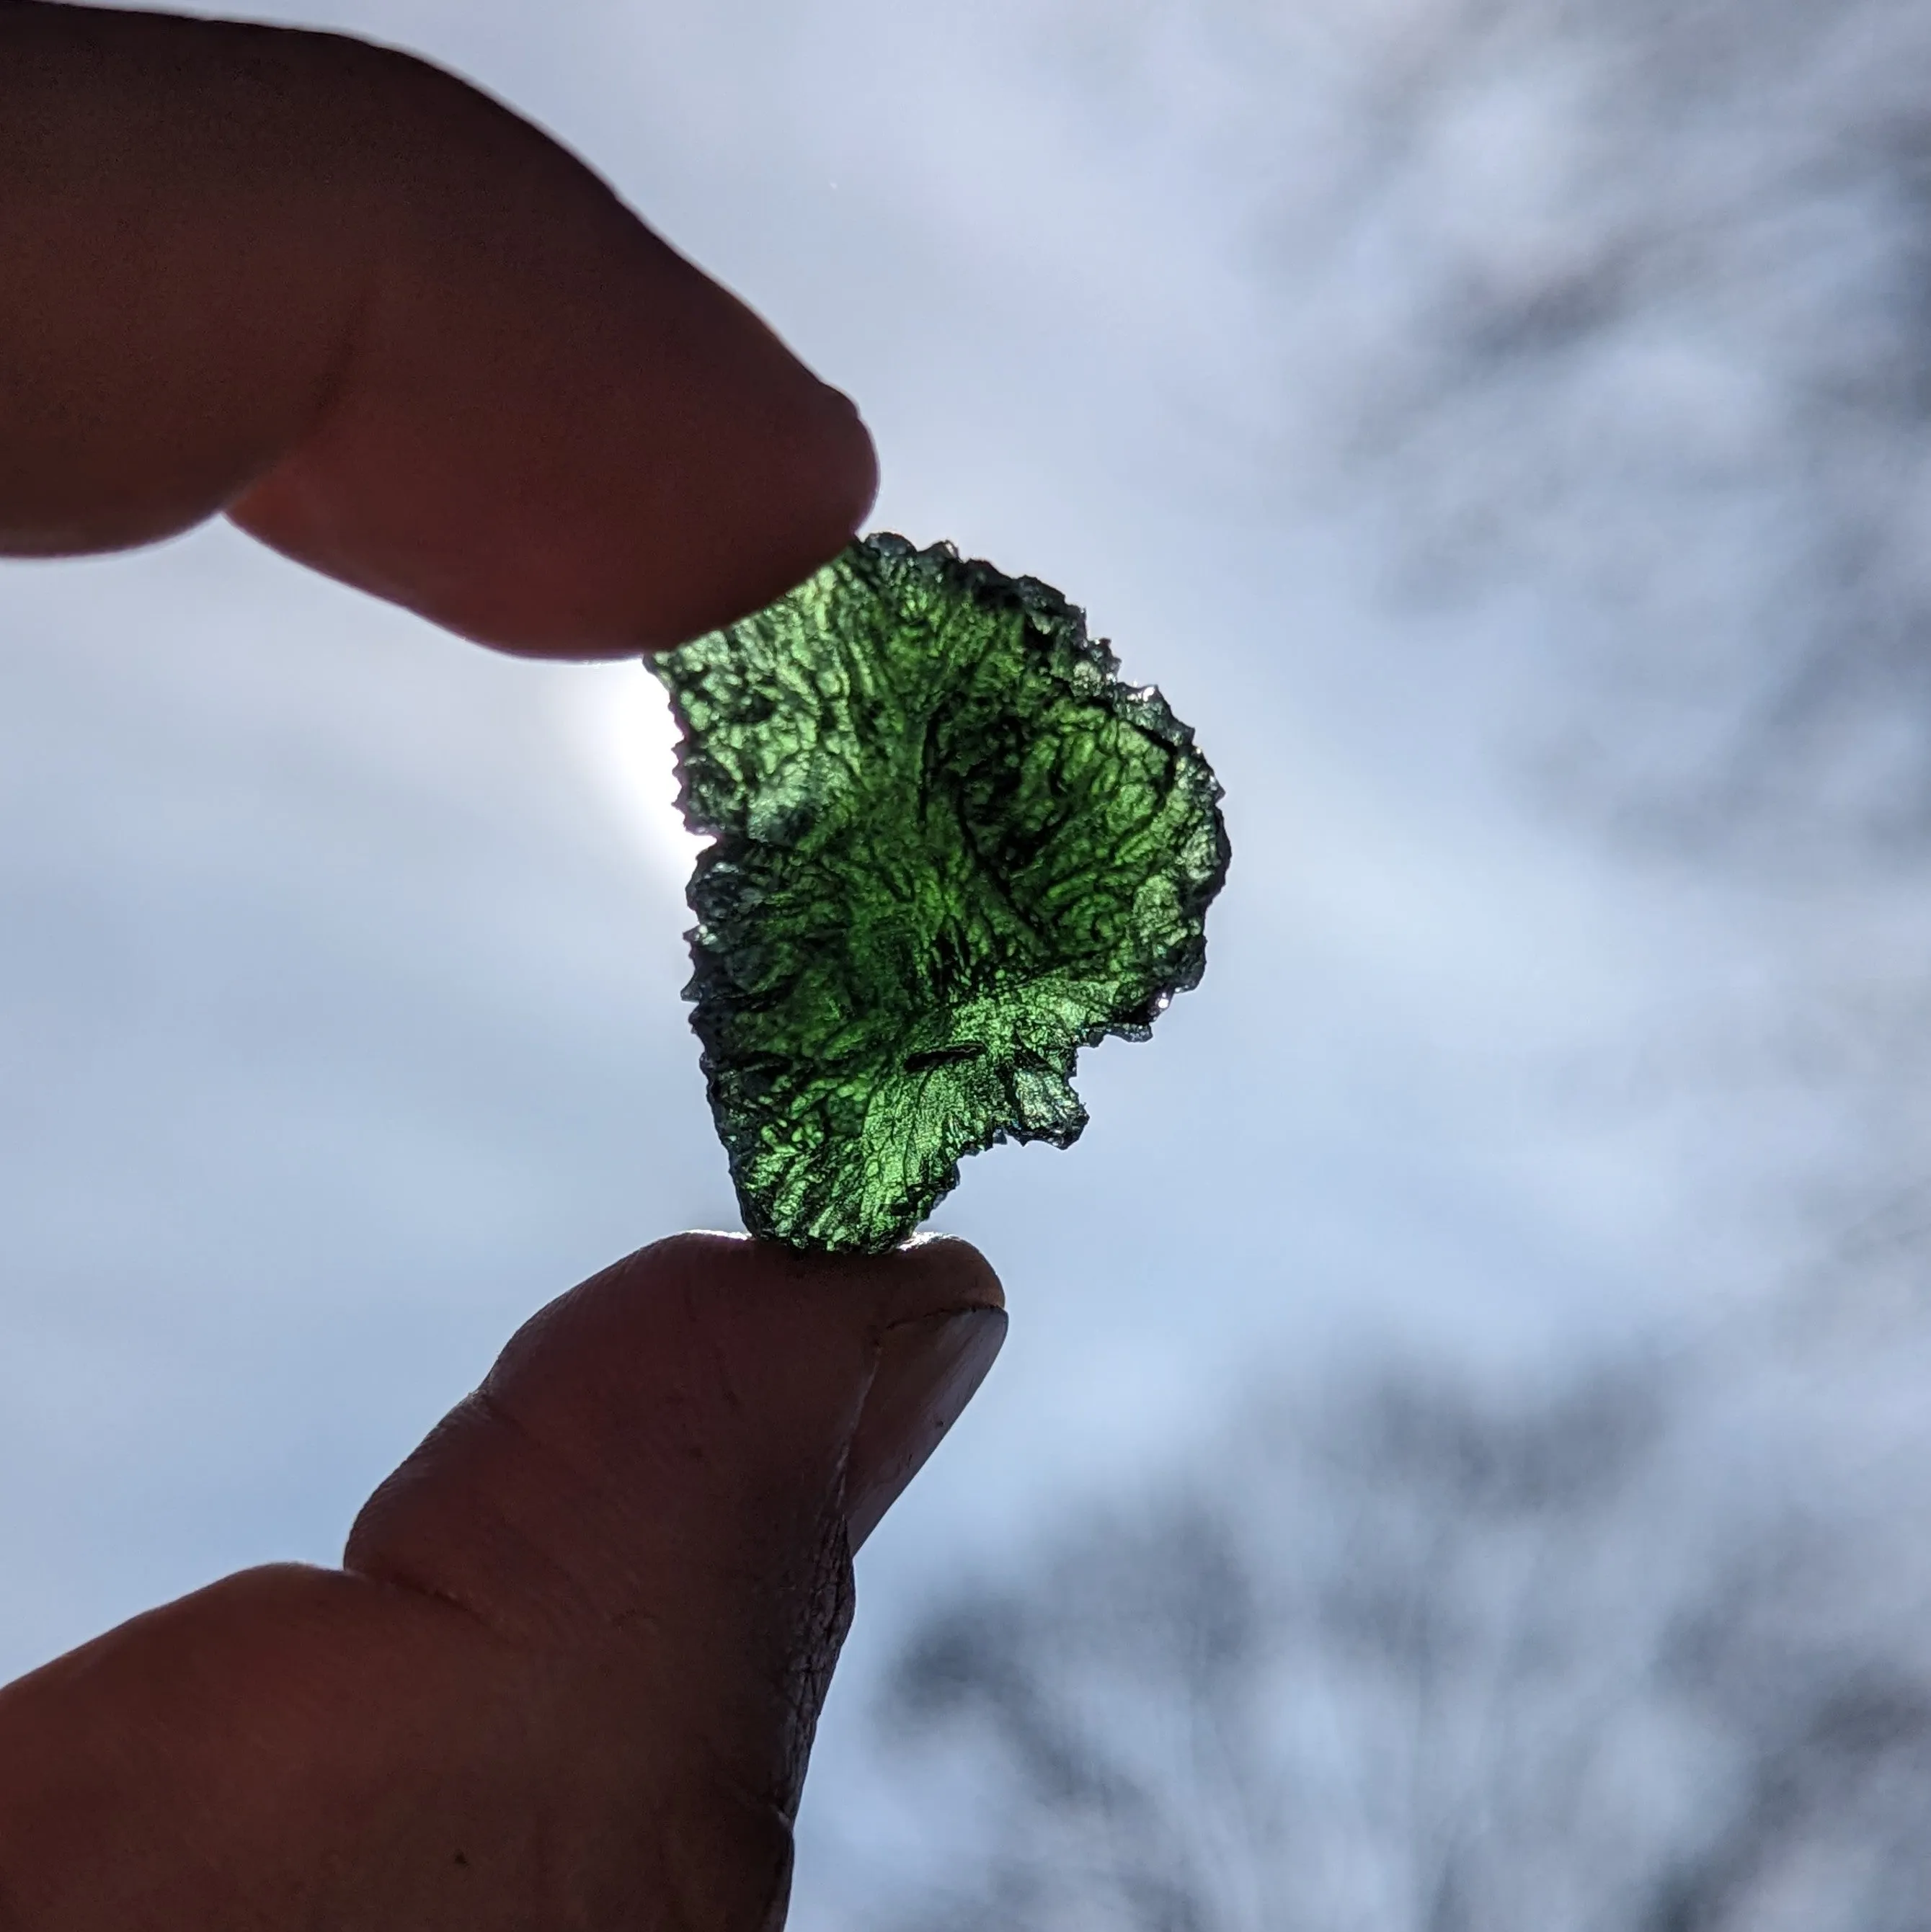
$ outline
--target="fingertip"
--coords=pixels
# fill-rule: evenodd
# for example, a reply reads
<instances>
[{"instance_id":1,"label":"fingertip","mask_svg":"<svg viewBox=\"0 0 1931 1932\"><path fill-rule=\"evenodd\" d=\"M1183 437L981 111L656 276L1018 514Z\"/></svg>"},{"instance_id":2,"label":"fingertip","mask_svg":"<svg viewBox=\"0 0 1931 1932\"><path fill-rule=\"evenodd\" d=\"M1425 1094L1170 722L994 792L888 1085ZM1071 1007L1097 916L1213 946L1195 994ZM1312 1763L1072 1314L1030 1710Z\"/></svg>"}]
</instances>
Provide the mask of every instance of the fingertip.
<instances>
[{"instance_id":1,"label":"fingertip","mask_svg":"<svg viewBox=\"0 0 1931 1932\"><path fill-rule=\"evenodd\" d=\"M849 1544L854 1551L863 1544L958 1420L993 1367L1004 1345L1008 1324L1000 1283L985 1258L964 1240L935 1236L907 1245L891 1257L899 1268L902 1299L879 1336L875 1371L853 1438L847 1464L845 1507Z\"/></svg>"},{"instance_id":2,"label":"fingertip","mask_svg":"<svg viewBox=\"0 0 1931 1932\"><path fill-rule=\"evenodd\" d=\"M961 1412L997 1354L1006 1323L998 1277L975 1248L952 1237L926 1237L881 1255L809 1256L740 1235L693 1231L651 1244L548 1304L513 1336L482 1384L372 1497L350 1537L349 1567L467 1605L502 1634L551 1638L629 1616L650 1577L674 1574L730 1581L749 1546L779 1563L778 1525L809 1538L824 1511L843 1512L855 1546L901 1491Z\"/></svg>"},{"instance_id":3,"label":"fingertip","mask_svg":"<svg viewBox=\"0 0 1931 1932\"><path fill-rule=\"evenodd\" d=\"M1003 1286L991 1264L981 1251L960 1237L934 1233L914 1235L890 1256L905 1273L908 1287L917 1286L908 1298L928 1301L937 1307L1005 1309Z\"/></svg>"},{"instance_id":4,"label":"fingertip","mask_svg":"<svg viewBox=\"0 0 1931 1932\"><path fill-rule=\"evenodd\" d=\"M827 553L827 559L857 534L876 502L881 478L876 446L855 402L842 391L821 384L824 400L824 504L835 536Z\"/></svg>"},{"instance_id":5,"label":"fingertip","mask_svg":"<svg viewBox=\"0 0 1931 1932\"><path fill-rule=\"evenodd\" d=\"M843 1506L849 1546L854 1552L865 1542L957 1421L990 1372L1003 1346L1008 1326L1002 1286L990 1263L976 1247L956 1236L919 1234L887 1252L871 1256L808 1256L744 1238L728 1250L718 1246L731 1237L686 1237L688 1255L701 1267L728 1253L752 1306L764 1300L760 1327L772 1324L771 1307L788 1304L819 1342L861 1335L870 1367L845 1456Z\"/></svg>"},{"instance_id":6,"label":"fingertip","mask_svg":"<svg viewBox=\"0 0 1931 1932\"><path fill-rule=\"evenodd\" d=\"M797 367L803 382L790 421L782 430L769 419L760 428L762 448L747 455L737 478L723 486L718 508L690 530L679 554L683 584L662 575L653 583L649 628L625 640L653 653L749 616L799 585L838 555L857 536L876 499L881 476L875 442L855 404L843 392L808 376Z\"/></svg>"},{"instance_id":7,"label":"fingertip","mask_svg":"<svg viewBox=\"0 0 1931 1932\"><path fill-rule=\"evenodd\" d=\"M838 1308L844 1317L875 1336L898 1323L923 1316L976 1309L1003 1310L1003 1285L981 1251L959 1236L921 1233L876 1255L809 1253L738 1233L691 1230L653 1243L609 1271L701 1280L716 1290L790 1292L802 1300Z\"/></svg>"}]
</instances>

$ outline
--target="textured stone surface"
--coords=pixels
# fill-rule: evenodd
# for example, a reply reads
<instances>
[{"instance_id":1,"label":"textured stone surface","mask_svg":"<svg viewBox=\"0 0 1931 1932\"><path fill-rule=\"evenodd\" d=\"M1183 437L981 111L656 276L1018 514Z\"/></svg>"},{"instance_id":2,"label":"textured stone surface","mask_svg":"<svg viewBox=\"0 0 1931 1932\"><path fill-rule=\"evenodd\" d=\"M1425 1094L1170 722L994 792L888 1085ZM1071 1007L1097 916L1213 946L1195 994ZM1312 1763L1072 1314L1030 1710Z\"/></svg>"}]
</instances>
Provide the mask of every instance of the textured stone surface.
<instances>
[{"instance_id":1,"label":"textured stone surface","mask_svg":"<svg viewBox=\"0 0 1931 1932\"><path fill-rule=\"evenodd\" d=\"M691 879L693 1024L746 1225L755 1234L813 1250L879 1250L905 1236L957 1181L959 1157L1006 1138L1070 1144L1087 1118L1070 1083L1078 1049L1109 1034L1140 1039L1173 992L1196 986L1204 968L1204 913L1224 878L1229 855L1214 775L1158 692L1122 685L1106 644L1087 637L1082 614L1042 584L885 534L864 539L769 609L656 659L686 730L679 767L686 821L713 838Z\"/></svg>"}]
</instances>

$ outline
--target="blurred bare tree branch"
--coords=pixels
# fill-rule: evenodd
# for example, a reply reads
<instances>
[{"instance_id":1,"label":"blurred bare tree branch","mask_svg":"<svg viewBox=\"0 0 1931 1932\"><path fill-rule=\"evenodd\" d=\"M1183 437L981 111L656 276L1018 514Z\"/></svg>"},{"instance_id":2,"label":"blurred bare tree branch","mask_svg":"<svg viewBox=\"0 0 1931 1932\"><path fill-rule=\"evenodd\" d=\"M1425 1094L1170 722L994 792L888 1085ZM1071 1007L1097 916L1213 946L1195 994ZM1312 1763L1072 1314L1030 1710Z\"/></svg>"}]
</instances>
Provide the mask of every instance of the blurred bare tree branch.
<instances>
[{"instance_id":1,"label":"blurred bare tree branch","mask_svg":"<svg viewBox=\"0 0 1931 1932\"><path fill-rule=\"evenodd\" d=\"M1585 756L1602 802L1671 836L1727 842L1819 831L1918 850L1931 831L1931 12L1896 0L1320 0L1289 9L1251 0L1060 0L1043 31L1080 72L1098 120L1121 142L1152 138L1220 190L1229 259L1256 292L1252 328L1275 349L1273 392L1223 398L1229 442L1248 440L1259 486L1291 514L1379 524L1375 554L1401 563L1411 594L1432 610L1452 599L1525 616L1526 648L1570 713L1558 763L1572 780Z\"/></svg>"},{"instance_id":2,"label":"blurred bare tree branch","mask_svg":"<svg viewBox=\"0 0 1931 1932\"><path fill-rule=\"evenodd\" d=\"M1387 1382L1338 1403L1315 1430L1251 1429L1214 1458L1213 1478L1179 1484L1155 1503L1077 1528L1005 1582L965 1588L929 1616L902 1654L881 1716L911 1777L947 1766L935 1789L974 1794L929 1895L890 1922L927 1932L1729 1932L1786 1925L1818 1932L1921 1932L1931 1892L1931 1668L1919 1579L1888 1564L1883 1532L1800 1508L1761 1471L1713 1486L1700 1474L1704 1400L1683 1378L1651 1370L1602 1378L1534 1407L1420 1382Z\"/></svg>"},{"instance_id":3,"label":"blurred bare tree branch","mask_svg":"<svg viewBox=\"0 0 1931 1932\"><path fill-rule=\"evenodd\" d=\"M1370 200L1391 232L1384 254L1408 262L1401 341L1359 406L1357 448L1392 484L1424 584L1530 592L1551 626L1545 647L1587 674L1572 744L1591 741L1602 778L1629 813L1720 843L1821 831L1915 849L1931 821L1931 15L1893 0L1709 0L1693 7L1606 0L1518 0L1464 9L1382 122L1384 164Z\"/></svg>"},{"instance_id":4,"label":"blurred bare tree branch","mask_svg":"<svg viewBox=\"0 0 1931 1932\"><path fill-rule=\"evenodd\" d=\"M1277 381L1219 399L1268 514L1349 525L1419 609L1458 613L1436 633L1491 692L1529 688L1571 796L1686 854L1773 881L1760 985L1693 1008L1649 1084L1715 1072L1761 1118L1731 1121L1782 1210L1852 1230L1783 1304L1779 1375L1845 1341L1866 1351L1817 1432L1740 1424L1729 1384L1765 1371L1748 1349L1600 1376L1539 1405L1414 1377L1356 1390L1305 1429L1257 1425L1157 1496L1080 1525L1003 1577L955 1591L905 1650L881 1717L907 1783L938 1792L931 1882L888 1922L926 1932L1925 1932L1931 1925L1931 1462L1854 1450L1887 1349L1924 1345L1925 865L1931 857L1931 10L1884 0L1319 0L1289 10L1251 0L1063 0L1050 30L1104 123L1236 189L1224 238L1256 295L1246 326L1275 343ZM1818 1107L1770 1119L1778 1085L1815 1091Z\"/></svg>"}]
</instances>

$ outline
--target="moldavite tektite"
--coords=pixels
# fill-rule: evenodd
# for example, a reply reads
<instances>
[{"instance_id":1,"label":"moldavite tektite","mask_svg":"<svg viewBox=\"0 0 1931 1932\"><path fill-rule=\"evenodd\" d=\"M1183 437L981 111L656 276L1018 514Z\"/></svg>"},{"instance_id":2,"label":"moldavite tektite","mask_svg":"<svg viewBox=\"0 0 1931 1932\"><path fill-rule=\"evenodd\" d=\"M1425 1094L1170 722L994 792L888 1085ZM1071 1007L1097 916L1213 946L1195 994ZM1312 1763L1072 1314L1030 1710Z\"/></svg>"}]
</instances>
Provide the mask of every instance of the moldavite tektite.
<instances>
[{"instance_id":1,"label":"moldavite tektite","mask_svg":"<svg viewBox=\"0 0 1931 1932\"><path fill-rule=\"evenodd\" d=\"M1105 641L1088 638L1082 613L1045 584L883 533L861 541L768 609L656 658L683 727L680 802L692 829L715 836L691 878L693 1014L713 1112L749 1230L803 1250L881 1250L907 1235L957 1181L959 1158L1006 1138L1069 1145L1087 1120L1070 1083L1078 1049L1109 1034L1141 1039L1173 992L1196 986L1204 969L1204 913L1224 878L1230 855L1213 773L1158 691L1123 686Z\"/></svg>"}]
</instances>

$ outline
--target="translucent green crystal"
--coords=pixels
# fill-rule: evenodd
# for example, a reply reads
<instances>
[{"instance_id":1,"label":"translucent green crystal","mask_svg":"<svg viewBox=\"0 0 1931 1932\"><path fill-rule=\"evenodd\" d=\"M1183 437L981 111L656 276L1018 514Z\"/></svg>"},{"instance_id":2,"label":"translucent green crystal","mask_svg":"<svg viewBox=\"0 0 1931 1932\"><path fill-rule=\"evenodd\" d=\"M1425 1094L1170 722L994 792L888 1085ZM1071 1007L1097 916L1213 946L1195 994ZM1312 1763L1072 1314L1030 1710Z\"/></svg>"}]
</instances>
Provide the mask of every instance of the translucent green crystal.
<instances>
[{"instance_id":1,"label":"translucent green crystal","mask_svg":"<svg viewBox=\"0 0 1931 1932\"><path fill-rule=\"evenodd\" d=\"M1195 986L1204 970L1204 916L1230 858L1214 775L1158 691L1123 686L1106 642L1088 638L1082 613L1045 584L884 533L859 542L777 604L656 659L685 730L678 766L686 820L713 838L691 878L693 1026L746 1226L755 1234L812 1250L881 1250L907 1235L957 1182L959 1158L1005 1138L1071 1144L1087 1117L1070 1083L1078 1050L1110 1034L1141 1039L1175 992Z\"/></svg>"}]
</instances>

